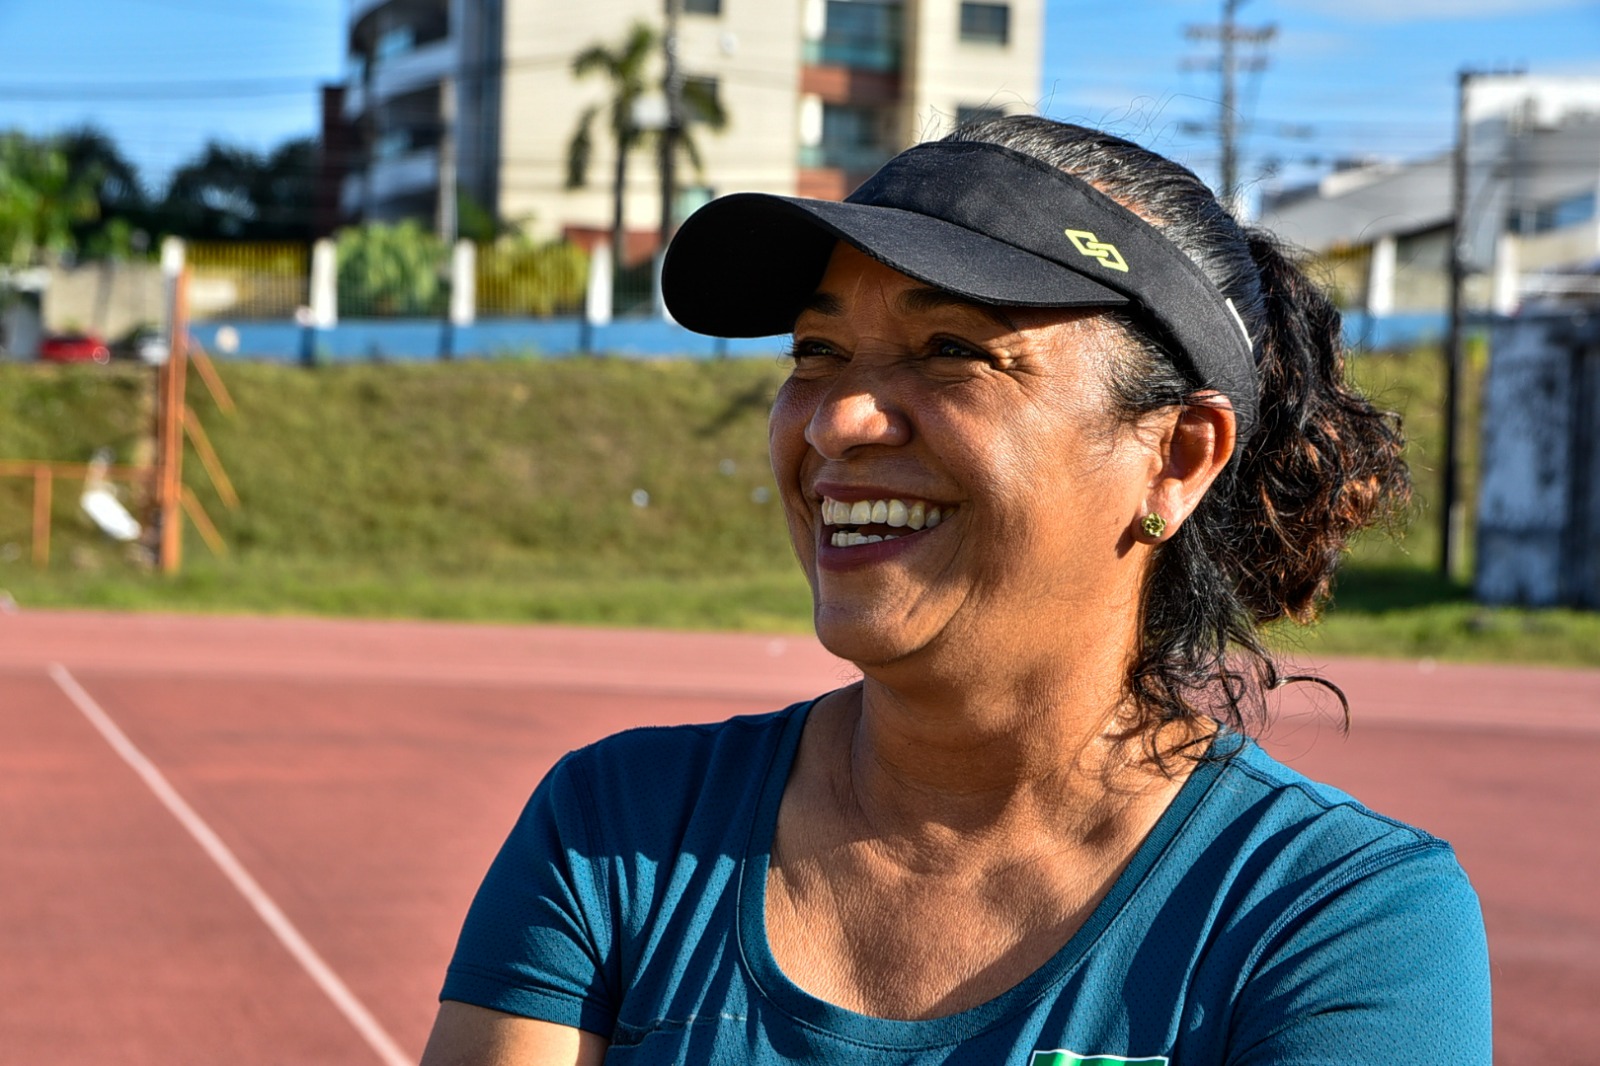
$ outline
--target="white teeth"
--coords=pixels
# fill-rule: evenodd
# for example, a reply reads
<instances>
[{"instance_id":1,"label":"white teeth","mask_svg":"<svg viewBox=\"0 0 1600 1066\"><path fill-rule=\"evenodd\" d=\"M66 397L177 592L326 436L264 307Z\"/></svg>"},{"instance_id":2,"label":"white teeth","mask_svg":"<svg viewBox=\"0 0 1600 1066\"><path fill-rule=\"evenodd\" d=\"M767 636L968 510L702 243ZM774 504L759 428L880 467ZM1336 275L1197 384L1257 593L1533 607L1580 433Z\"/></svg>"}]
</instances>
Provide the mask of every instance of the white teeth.
<instances>
[{"instance_id":1,"label":"white teeth","mask_svg":"<svg viewBox=\"0 0 1600 1066\"><path fill-rule=\"evenodd\" d=\"M948 512L920 500L908 504L900 499L859 500L851 502L824 497L820 505L821 518L825 525L843 525L862 526L868 524L886 525L893 528L908 528L914 531L937 526Z\"/></svg>"},{"instance_id":2,"label":"white teeth","mask_svg":"<svg viewBox=\"0 0 1600 1066\"><path fill-rule=\"evenodd\" d=\"M849 531L838 531L831 535L830 542L834 547L849 547L898 539L895 535L864 535Z\"/></svg>"}]
</instances>

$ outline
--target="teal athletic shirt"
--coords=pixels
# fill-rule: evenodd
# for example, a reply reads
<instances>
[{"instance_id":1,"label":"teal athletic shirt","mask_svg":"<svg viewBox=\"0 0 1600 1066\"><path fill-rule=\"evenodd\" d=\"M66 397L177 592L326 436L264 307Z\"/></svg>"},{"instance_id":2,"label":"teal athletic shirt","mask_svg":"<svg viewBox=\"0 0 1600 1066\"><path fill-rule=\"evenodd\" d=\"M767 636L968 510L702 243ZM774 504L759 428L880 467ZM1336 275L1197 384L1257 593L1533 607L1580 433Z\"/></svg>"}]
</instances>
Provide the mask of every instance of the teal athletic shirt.
<instances>
[{"instance_id":1,"label":"teal athletic shirt","mask_svg":"<svg viewBox=\"0 0 1600 1066\"><path fill-rule=\"evenodd\" d=\"M440 997L590 1030L611 1040L607 1064L971 1064L975 1066L1108 1066L1112 1063L1486 1066L1491 1060L1488 963L1479 902L1447 844L1295 774L1238 734L1222 733L1087 921L1054 957L1012 989L970 1010L926 1021L885 1020L852 1012L808 995L780 972L764 932L765 878L780 801L810 703L708 726L637 728L568 755L542 781L489 871L469 912Z\"/></svg>"}]
</instances>

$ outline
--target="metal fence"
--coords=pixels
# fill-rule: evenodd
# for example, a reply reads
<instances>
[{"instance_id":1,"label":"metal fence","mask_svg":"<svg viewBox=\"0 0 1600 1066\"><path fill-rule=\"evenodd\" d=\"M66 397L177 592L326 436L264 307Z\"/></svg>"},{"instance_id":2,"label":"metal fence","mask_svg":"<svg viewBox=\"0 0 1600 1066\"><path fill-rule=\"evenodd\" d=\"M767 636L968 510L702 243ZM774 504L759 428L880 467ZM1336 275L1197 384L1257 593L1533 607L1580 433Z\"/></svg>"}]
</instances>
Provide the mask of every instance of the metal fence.
<instances>
[{"instance_id":1,"label":"metal fence","mask_svg":"<svg viewBox=\"0 0 1600 1066\"><path fill-rule=\"evenodd\" d=\"M190 269L190 304L194 321L301 321L328 322L346 318L547 318L585 315L593 268L603 269L583 248L566 241L538 242L515 236L476 246L452 248L415 223L350 228L315 247L294 243L232 242L193 242L185 244L184 257ZM646 260L614 272L609 288L613 316L649 317L658 313L654 262Z\"/></svg>"},{"instance_id":2,"label":"metal fence","mask_svg":"<svg viewBox=\"0 0 1600 1066\"><path fill-rule=\"evenodd\" d=\"M476 313L478 317L545 317L575 315L583 312L590 261L587 254L573 244L560 242L539 245L523 240L503 240L477 247L475 277Z\"/></svg>"},{"instance_id":3,"label":"metal fence","mask_svg":"<svg viewBox=\"0 0 1600 1066\"><path fill-rule=\"evenodd\" d=\"M186 243L186 259L191 271L189 297L192 317L196 320L233 319L279 319L293 316L298 308L307 304L310 280L309 249L305 244L290 242L196 242Z\"/></svg>"}]
</instances>

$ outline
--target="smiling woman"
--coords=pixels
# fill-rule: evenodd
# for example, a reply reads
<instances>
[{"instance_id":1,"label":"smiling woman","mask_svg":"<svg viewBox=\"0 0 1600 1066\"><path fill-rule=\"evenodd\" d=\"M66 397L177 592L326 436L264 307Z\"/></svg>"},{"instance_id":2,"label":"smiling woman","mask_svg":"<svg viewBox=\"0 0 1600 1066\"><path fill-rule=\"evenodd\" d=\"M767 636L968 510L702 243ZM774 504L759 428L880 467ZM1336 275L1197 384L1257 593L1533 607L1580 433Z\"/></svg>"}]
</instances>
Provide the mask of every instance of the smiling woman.
<instances>
[{"instance_id":1,"label":"smiling woman","mask_svg":"<svg viewBox=\"0 0 1600 1066\"><path fill-rule=\"evenodd\" d=\"M1477 899L1447 845L1276 764L1247 735L1279 677L1256 632L1267 620L1312 617L1348 536L1406 495L1398 426L1344 385L1337 313L1267 239L1243 229L1187 170L1120 139L1039 119L1002 118L902 153L842 204L746 194L714 201L685 224L668 255L662 284L673 315L692 329L732 336L793 332L793 370L771 413L771 454L793 545L812 587L821 642L862 669L862 681L772 714L693 728L631 731L567 756L538 788L475 900L447 978L426 1063L953 1063L1076 1066L1087 1063L1489 1062L1487 961Z\"/></svg>"}]
</instances>

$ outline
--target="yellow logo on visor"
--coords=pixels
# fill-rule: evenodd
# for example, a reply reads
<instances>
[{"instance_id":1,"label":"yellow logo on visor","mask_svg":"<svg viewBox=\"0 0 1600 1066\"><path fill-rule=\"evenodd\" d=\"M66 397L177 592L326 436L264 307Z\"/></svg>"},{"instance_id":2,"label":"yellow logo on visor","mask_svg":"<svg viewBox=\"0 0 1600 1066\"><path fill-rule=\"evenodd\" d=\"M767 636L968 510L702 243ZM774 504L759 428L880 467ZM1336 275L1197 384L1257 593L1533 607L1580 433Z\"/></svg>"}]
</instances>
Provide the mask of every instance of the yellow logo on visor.
<instances>
[{"instance_id":1,"label":"yellow logo on visor","mask_svg":"<svg viewBox=\"0 0 1600 1066\"><path fill-rule=\"evenodd\" d=\"M1093 232L1068 229L1063 232L1072 242L1077 251L1085 256L1097 259L1104 268L1128 273L1129 267L1119 251L1113 244L1099 241Z\"/></svg>"}]
</instances>

